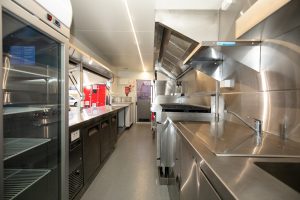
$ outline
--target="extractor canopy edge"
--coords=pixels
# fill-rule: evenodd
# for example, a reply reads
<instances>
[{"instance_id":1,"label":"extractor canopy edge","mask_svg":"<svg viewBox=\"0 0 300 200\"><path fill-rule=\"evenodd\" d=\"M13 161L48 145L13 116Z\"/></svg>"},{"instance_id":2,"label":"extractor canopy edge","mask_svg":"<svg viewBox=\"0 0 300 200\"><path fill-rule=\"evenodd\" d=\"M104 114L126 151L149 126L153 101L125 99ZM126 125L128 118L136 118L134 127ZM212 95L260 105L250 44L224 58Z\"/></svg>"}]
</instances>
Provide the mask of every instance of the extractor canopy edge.
<instances>
[{"instance_id":1,"label":"extractor canopy edge","mask_svg":"<svg viewBox=\"0 0 300 200\"><path fill-rule=\"evenodd\" d=\"M248 47L254 47L259 45L261 41L255 40L243 40L221 41L200 41L198 42L179 32L159 22L155 22L155 46L154 55L155 71L158 71L172 79L176 80L180 78L191 69L195 69L209 75L215 79L220 81L220 75L216 76L211 76L211 73L208 71L215 71L223 62L224 57L222 52L229 48Z\"/></svg>"}]
</instances>

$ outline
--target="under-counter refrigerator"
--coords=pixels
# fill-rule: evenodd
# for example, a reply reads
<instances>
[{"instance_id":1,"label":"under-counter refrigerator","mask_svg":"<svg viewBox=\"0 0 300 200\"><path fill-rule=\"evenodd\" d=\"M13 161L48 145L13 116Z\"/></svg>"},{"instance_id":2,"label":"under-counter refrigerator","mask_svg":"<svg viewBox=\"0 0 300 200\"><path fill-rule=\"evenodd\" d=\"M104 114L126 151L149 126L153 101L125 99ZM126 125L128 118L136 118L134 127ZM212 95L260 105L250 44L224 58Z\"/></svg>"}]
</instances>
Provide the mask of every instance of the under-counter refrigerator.
<instances>
[{"instance_id":1,"label":"under-counter refrigerator","mask_svg":"<svg viewBox=\"0 0 300 200\"><path fill-rule=\"evenodd\" d=\"M68 102L66 98L67 87L66 70L69 30L65 25L48 12L39 4L32 0L20 1L0 0L1 12L0 19L2 28L0 29L2 38L1 42L2 64L0 68L1 80L1 104L0 108L2 113L0 121L0 140L1 144L0 155L2 159L0 167L0 199L8 200L12 199L25 200L45 200L68 199L67 177L68 171L66 160L68 160L67 150L67 122Z\"/></svg>"}]
</instances>

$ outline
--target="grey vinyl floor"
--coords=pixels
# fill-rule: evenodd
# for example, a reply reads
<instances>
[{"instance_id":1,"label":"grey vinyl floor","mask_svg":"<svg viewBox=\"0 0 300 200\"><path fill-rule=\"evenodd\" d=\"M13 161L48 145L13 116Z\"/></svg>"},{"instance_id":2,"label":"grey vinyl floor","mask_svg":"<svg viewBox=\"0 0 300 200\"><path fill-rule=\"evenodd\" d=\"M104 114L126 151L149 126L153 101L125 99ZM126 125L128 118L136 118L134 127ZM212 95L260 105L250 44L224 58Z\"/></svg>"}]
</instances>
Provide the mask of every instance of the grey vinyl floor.
<instances>
[{"instance_id":1,"label":"grey vinyl floor","mask_svg":"<svg viewBox=\"0 0 300 200\"><path fill-rule=\"evenodd\" d=\"M93 182L83 196L81 200L169 200L168 192L166 186L162 186L157 183L156 158L156 149L155 140L152 139L152 134L150 129L150 125L144 124L134 124L128 131L127 129L119 139L115 150L105 164Z\"/></svg>"}]
</instances>

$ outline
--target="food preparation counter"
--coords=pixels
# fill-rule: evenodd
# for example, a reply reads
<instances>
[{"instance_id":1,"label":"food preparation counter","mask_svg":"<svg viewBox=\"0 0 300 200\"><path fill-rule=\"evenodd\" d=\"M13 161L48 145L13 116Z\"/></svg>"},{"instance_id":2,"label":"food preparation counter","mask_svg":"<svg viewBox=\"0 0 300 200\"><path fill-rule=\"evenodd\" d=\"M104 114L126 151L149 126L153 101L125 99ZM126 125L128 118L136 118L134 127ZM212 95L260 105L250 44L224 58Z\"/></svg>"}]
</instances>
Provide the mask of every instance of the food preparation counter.
<instances>
[{"instance_id":1,"label":"food preparation counter","mask_svg":"<svg viewBox=\"0 0 300 200\"><path fill-rule=\"evenodd\" d=\"M118 122L119 124L118 116L124 116L124 110L129 106L125 104L124 105L95 107L83 109L82 111L77 110L73 110L69 112L69 165L70 170L69 177L69 194L72 199L79 200L97 175L100 170L116 147L119 132L118 131Z\"/></svg>"},{"instance_id":2,"label":"food preparation counter","mask_svg":"<svg viewBox=\"0 0 300 200\"><path fill-rule=\"evenodd\" d=\"M108 106L96 107L86 108L81 111L69 111L69 127L80 126L90 122L91 120L96 119L105 115L119 110L128 107L128 104L120 104L112 106Z\"/></svg>"},{"instance_id":3,"label":"food preparation counter","mask_svg":"<svg viewBox=\"0 0 300 200\"><path fill-rule=\"evenodd\" d=\"M300 199L299 186L294 182L299 177L298 172L291 176L285 176L284 172L290 173L295 172L295 166L299 167L300 158L292 157L287 158L279 157L272 157L272 149L275 149L275 154L279 155L292 152L294 157L300 154L299 148L299 144L295 146L295 142L281 139L277 136L266 134L257 146L253 139L254 132L245 126L222 121L224 122L173 122L179 133L182 137L192 148L195 154L201 162L201 168L206 174L211 183L220 194L222 199L241 199L245 200L260 199L270 199L274 200L285 199ZM271 158L266 155L258 156L260 151L271 153ZM221 156L216 154L222 152ZM248 151L252 149L252 154Z\"/></svg>"},{"instance_id":4,"label":"food preparation counter","mask_svg":"<svg viewBox=\"0 0 300 200\"><path fill-rule=\"evenodd\" d=\"M121 102L117 103L112 103L111 106L113 107L117 106L115 107L120 106L128 106L134 103L135 102Z\"/></svg>"},{"instance_id":5,"label":"food preparation counter","mask_svg":"<svg viewBox=\"0 0 300 200\"><path fill-rule=\"evenodd\" d=\"M224 120L217 122L212 121L206 122L201 122L201 124L192 122L182 122L181 125L189 130L199 138L208 149L214 153L219 156L235 156L268 157L300 157L300 147L299 143L293 141L288 139L283 139L273 134L264 133L261 137L257 137L253 130L246 126L242 124L232 122Z\"/></svg>"}]
</instances>

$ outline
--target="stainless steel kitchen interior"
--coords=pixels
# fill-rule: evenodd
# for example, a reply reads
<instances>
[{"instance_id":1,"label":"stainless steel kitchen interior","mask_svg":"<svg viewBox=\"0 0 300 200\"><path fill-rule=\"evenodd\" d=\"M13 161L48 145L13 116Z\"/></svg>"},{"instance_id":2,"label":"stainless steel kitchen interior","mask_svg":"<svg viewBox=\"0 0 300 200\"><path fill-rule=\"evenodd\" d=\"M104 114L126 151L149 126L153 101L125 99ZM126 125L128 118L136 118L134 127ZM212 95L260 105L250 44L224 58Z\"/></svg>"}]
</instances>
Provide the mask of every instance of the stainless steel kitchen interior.
<instances>
[{"instance_id":1,"label":"stainless steel kitchen interior","mask_svg":"<svg viewBox=\"0 0 300 200\"><path fill-rule=\"evenodd\" d=\"M290 0L116 0L112 1L98 0L0 0L1 47L0 89L0 147L0 200L195 200L266 200L300 200L300 0Z\"/></svg>"}]
</instances>

